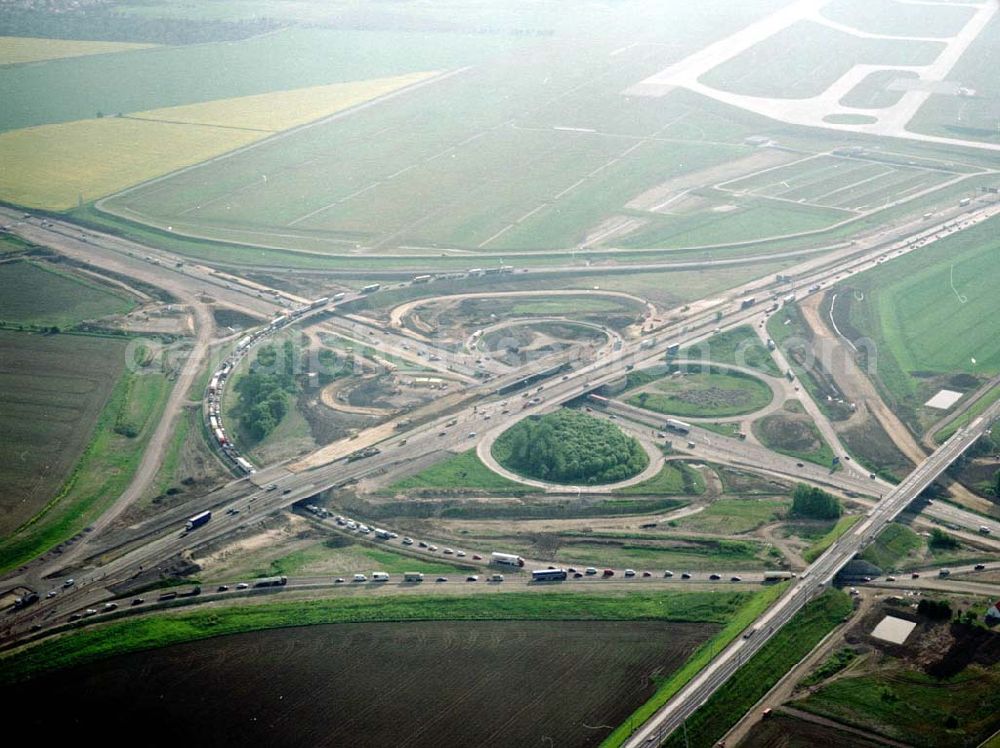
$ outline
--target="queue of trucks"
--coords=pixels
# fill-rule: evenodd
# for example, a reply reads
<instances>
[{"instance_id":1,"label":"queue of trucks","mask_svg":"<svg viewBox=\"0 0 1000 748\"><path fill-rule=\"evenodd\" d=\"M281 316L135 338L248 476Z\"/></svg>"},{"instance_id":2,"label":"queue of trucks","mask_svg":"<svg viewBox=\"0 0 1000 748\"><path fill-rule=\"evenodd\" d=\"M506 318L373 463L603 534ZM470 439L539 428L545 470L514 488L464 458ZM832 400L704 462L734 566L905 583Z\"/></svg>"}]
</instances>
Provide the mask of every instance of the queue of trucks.
<instances>
[{"instance_id":1,"label":"queue of trucks","mask_svg":"<svg viewBox=\"0 0 1000 748\"><path fill-rule=\"evenodd\" d=\"M330 297L322 297L288 312L275 318L267 325L251 334L245 336L238 341L233 351L213 374L208 387L207 402L208 417L207 426L221 451L243 474L250 475L256 472L254 465L240 453L228 435L222 421L221 408L222 396L227 380L238 364L249 352L254 345L308 313L326 306L330 301ZM341 293L333 297L334 302L344 298L345 294Z\"/></svg>"}]
</instances>

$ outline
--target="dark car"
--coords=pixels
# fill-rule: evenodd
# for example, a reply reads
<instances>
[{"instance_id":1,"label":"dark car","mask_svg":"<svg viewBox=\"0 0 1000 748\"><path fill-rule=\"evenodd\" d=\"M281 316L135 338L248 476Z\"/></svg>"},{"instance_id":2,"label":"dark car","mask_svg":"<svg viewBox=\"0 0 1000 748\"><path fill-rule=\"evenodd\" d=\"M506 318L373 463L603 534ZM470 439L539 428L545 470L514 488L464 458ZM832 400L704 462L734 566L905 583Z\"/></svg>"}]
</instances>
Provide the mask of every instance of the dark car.
<instances>
[{"instance_id":1,"label":"dark car","mask_svg":"<svg viewBox=\"0 0 1000 748\"><path fill-rule=\"evenodd\" d=\"M721 580L721 575L717 574L718 573L714 573L709 576L710 581L711 580L716 581Z\"/></svg>"},{"instance_id":2,"label":"dark car","mask_svg":"<svg viewBox=\"0 0 1000 748\"><path fill-rule=\"evenodd\" d=\"M584 577L584 574L580 572L576 572L573 574L574 578L580 578Z\"/></svg>"},{"instance_id":3,"label":"dark car","mask_svg":"<svg viewBox=\"0 0 1000 748\"><path fill-rule=\"evenodd\" d=\"M652 575L650 572L646 571L642 572L642 574L643 577L651 577Z\"/></svg>"},{"instance_id":4,"label":"dark car","mask_svg":"<svg viewBox=\"0 0 1000 748\"><path fill-rule=\"evenodd\" d=\"M134 606L139 605L144 603L144 598L138 597L131 601L131 605Z\"/></svg>"},{"instance_id":5,"label":"dark car","mask_svg":"<svg viewBox=\"0 0 1000 748\"><path fill-rule=\"evenodd\" d=\"M225 592L229 590L229 586L227 585L221 585L217 587L217 592Z\"/></svg>"},{"instance_id":6,"label":"dark car","mask_svg":"<svg viewBox=\"0 0 1000 748\"><path fill-rule=\"evenodd\" d=\"M979 571L985 570L986 568L985 564L981 563L975 565L974 570Z\"/></svg>"},{"instance_id":7,"label":"dark car","mask_svg":"<svg viewBox=\"0 0 1000 748\"><path fill-rule=\"evenodd\" d=\"M688 572L683 572L681 576L682 579L690 579L692 578L692 574Z\"/></svg>"}]
</instances>

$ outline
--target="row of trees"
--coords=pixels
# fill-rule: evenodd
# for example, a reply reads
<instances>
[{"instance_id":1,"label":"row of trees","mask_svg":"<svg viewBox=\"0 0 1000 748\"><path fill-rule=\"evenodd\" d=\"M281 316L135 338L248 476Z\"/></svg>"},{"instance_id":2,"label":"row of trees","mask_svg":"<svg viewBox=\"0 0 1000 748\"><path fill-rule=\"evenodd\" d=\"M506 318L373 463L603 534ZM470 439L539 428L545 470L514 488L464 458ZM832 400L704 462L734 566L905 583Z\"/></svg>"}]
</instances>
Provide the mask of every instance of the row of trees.
<instances>
[{"instance_id":1,"label":"row of trees","mask_svg":"<svg viewBox=\"0 0 1000 748\"><path fill-rule=\"evenodd\" d=\"M816 519L837 519L843 514L843 508L839 499L823 490L800 483L795 486L792 496L792 516Z\"/></svg>"},{"instance_id":2,"label":"row of trees","mask_svg":"<svg viewBox=\"0 0 1000 748\"><path fill-rule=\"evenodd\" d=\"M559 483L586 484L600 484L621 481L638 474L648 465L648 457L639 442L625 434L612 424L573 410L562 410L545 416L523 420L503 434L494 445L493 455L504 467L527 476Z\"/></svg>"}]
</instances>

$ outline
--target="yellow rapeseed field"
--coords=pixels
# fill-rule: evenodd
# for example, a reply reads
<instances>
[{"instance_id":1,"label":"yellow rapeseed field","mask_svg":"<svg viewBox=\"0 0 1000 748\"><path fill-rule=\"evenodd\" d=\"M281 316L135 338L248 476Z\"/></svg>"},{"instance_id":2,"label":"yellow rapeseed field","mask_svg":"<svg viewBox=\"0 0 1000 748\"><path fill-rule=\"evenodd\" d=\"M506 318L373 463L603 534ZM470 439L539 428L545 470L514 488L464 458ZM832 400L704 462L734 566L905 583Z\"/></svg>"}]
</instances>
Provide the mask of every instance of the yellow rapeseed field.
<instances>
[{"instance_id":1,"label":"yellow rapeseed field","mask_svg":"<svg viewBox=\"0 0 1000 748\"><path fill-rule=\"evenodd\" d=\"M69 40L23 37L0 36L0 65L20 64L46 60L127 51L154 47L160 45L116 42Z\"/></svg>"},{"instance_id":2,"label":"yellow rapeseed field","mask_svg":"<svg viewBox=\"0 0 1000 748\"><path fill-rule=\"evenodd\" d=\"M0 134L0 199L29 207L63 211L76 206L80 194L87 201L115 192L128 186L209 158L258 139L261 135L255 132L214 127L146 121L123 118L103 118L26 128Z\"/></svg>"},{"instance_id":3,"label":"yellow rapeseed field","mask_svg":"<svg viewBox=\"0 0 1000 748\"><path fill-rule=\"evenodd\" d=\"M206 102L151 110L132 115L139 118L208 125L235 127L275 132L310 122L332 113L346 109L418 82L436 74L432 72L419 72L399 76L361 81L317 86Z\"/></svg>"},{"instance_id":4,"label":"yellow rapeseed field","mask_svg":"<svg viewBox=\"0 0 1000 748\"><path fill-rule=\"evenodd\" d=\"M147 111L124 117L110 117L39 126L0 133L0 200L34 208L60 211L75 207L81 198L86 203L128 187L223 154L262 139L276 132L321 118L418 82L434 73L418 73L396 77L292 90Z\"/></svg>"}]
</instances>

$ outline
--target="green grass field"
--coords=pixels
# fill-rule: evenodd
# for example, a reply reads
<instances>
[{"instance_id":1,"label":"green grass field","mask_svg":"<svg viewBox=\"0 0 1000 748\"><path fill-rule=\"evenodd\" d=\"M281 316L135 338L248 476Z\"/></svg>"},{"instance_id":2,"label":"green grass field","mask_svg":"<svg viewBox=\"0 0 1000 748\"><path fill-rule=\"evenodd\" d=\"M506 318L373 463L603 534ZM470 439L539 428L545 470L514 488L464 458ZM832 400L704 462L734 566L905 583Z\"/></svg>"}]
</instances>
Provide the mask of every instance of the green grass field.
<instances>
[{"instance_id":1,"label":"green grass field","mask_svg":"<svg viewBox=\"0 0 1000 748\"><path fill-rule=\"evenodd\" d=\"M631 248L653 248L694 247L764 239L770 237L820 230L851 217L849 213L833 209L749 198L717 199L718 203L713 209L682 216L658 217L642 228L623 239L620 245Z\"/></svg>"},{"instance_id":2,"label":"green grass field","mask_svg":"<svg viewBox=\"0 0 1000 748\"><path fill-rule=\"evenodd\" d=\"M459 573L467 567L461 567L457 559L455 564L437 563L360 543L341 544L339 537L330 542L321 542L293 552L270 562L268 567L255 570L257 576L320 574L332 574L351 575L355 573L369 574L374 570L395 574L401 574L412 571L428 574L450 574Z\"/></svg>"},{"instance_id":3,"label":"green grass field","mask_svg":"<svg viewBox=\"0 0 1000 748\"><path fill-rule=\"evenodd\" d=\"M629 568L661 574L666 568L679 573L686 570L715 571L730 569L757 570L777 567L781 553L775 555L760 541L744 539L710 538L659 533L615 533L587 534L567 532L559 534L560 543L555 551L543 556L544 551L520 538L504 539L504 546L527 557L543 557L548 561L591 565L598 567Z\"/></svg>"},{"instance_id":4,"label":"green grass field","mask_svg":"<svg viewBox=\"0 0 1000 748\"><path fill-rule=\"evenodd\" d=\"M773 376L778 376L782 374L758 336L749 326L741 326L731 330L718 333L704 341L681 349L678 357L695 360L703 360L751 368Z\"/></svg>"},{"instance_id":5,"label":"green grass field","mask_svg":"<svg viewBox=\"0 0 1000 748\"><path fill-rule=\"evenodd\" d=\"M815 425L808 416L776 413L755 421L751 427L754 433L764 446L777 452L826 467L831 467L834 455L833 451L823 438Z\"/></svg>"},{"instance_id":6,"label":"green grass field","mask_svg":"<svg viewBox=\"0 0 1000 748\"><path fill-rule=\"evenodd\" d=\"M0 322L7 326L20 325L39 327L56 326L63 329L71 327L85 320L92 320L106 316L128 313L136 304L122 292L100 285L92 280L43 264L26 261L0 263L0 286L5 290L0 297Z\"/></svg>"},{"instance_id":7,"label":"green grass field","mask_svg":"<svg viewBox=\"0 0 1000 748\"><path fill-rule=\"evenodd\" d=\"M605 14L587 34L521 41L515 52L508 47L455 76L354 115L206 166L100 204L110 212L190 235L340 254L361 246L376 254L391 248L459 248L493 252L574 248L584 243L603 243L591 233L607 219L622 215L631 199L668 179L727 162L752 151L742 141L758 120L738 111L706 111L702 101L688 97L621 97L623 89L773 4L764 2L716 7L711 25L680 6L643 2L647 17L678 17L690 23L639 24L636 12ZM649 213L651 237L627 240L636 246L712 244L788 232L821 228L846 215L839 211L752 200L732 211L727 204L680 223ZM460 64L413 52L418 69L455 70ZM647 43L628 46L640 25ZM371 37L376 60L387 42ZM504 89L504 96L484 96L482 91ZM385 137L391 131L406 131L407 138ZM370 69L369 76L387 74L384 69Z\"/></svg>"},{"instance_id":8,"label":"green grass field","mask_svg":"<svg viewBox=\"0 0 1000 748\"><path fill-rule=\"evenodd\" d=\"M531 492L529 487L506 478L488 469L479 459L474 448L460 454L449 457L415 475L403 479L389 486L385 491L392 494L413 491L426 492L464 490L485 491L506 494L521 494Z\"/></svg>"},{"instance_id":9,"label":"green grass field","mask_svg":"<svg viewBox=\"0 0 1000 748\"><path fill-rule=\"evenodd\" d=\"M976 95L972 97L959 96L949 93L934 94L927 100L908 125L908 129L940 136L1000 143L1000 132L997 131L995 101L1000 92L1000 84L995 73L1000 57L1000 48L997 43L1000 33L1000 16L995 16L960 58L949 75L949 79L958 82L961 86L975 91Z\"/></svg>"},{"instance_id":10,"label":"green grass field","mask_svg":"<svg viewBox=\"0 0 1000 748\"><path fill-rule=\"evenodd\" d=\"M879 71L871 73L838 102L845 106L861 108L881 108L895 105L902 97L904 90L892 90L888 87L896 80L916 78L916 74L897 70Z\"/></svg>"},{"instance_id":11,"label":"green grass field","mask_svg":"<svg viewBox=\"0 0 1000 748\"><path fill-rule=\"evenodd\" d=\"M692 468L688 464L678 461L667 461L656 476L640 483L614 491L620 495L699 495L705 492L705 484L700 472Z\"/></svg>"},{"instance_id":12,"label":"green grass field","mask_svg":"<svg viewBox=\"0 0 1000 748\"><path fill-rule=\"evenodd\" d=\"M836 310L840 330L853 339L866 335L876 344L867 368L905 420L913 424L921 404L942 384L932 377L963 373L983 377L1000 373L1000 340L982 320L991 318L996 311L995 288L1000 279L1000 268L995 260L995 231L1000 222L996 218L889 262L844 283L846 305L838 299ZM937 419L940 411L928 416Z\"/></svg>"},{"instance_id":13,"label":"green grass field","mask_svg":"<svg viewBox=\"0 0 1000 748\"><path fill-rule=\"evenodd\" d=\"M686 721L687 731L675 731L664 744L669 748L689 747L710 748L783 676L825 636L846 617L851 613L852 600L842 591L829 590L820 597L806 605L800 612L718 690Z\"/></svg>"},{"instance_id":14,"label":"green grass field","mask_svg":"<svg viewBox=\"0 0 1000 748\"><path fill-rule=\"evenodd\" d=\"M972 16L973 8L944 4L918 7L889 0L835 0L823 8L822 13L824 17L856 28L864 32L894 36L949 37L959 32Z\"/></svg>"},{"instance_id":15,"label":"green grass field","mask_svg":"<svg viewBox=\"0 0 1000 748\"><path fill-rule=\"evenodd\" d=\"M872 544L867 547L860 557L874 564L887 572L896 570L905 559L919 549L925 547L925 541L908 527L895 523L888 525Z\"/></svg>"},{"instance_id":16,"label":"green grass field","mask_svg":"<svg viewBox=\"0 0 1000 748\"><path fill-rule=\"evenodd\" d=\"M790 506L790 502L782 499L747 498L743 499L717 499L704 511L677 519L677 526L682 530L728 535L737 535L753 531L760 526L784 517Z\"/></svg>"},{"instance_id":17,"label":"green grass field","mask_svg":"<svg viewBox=\"0 0 1000 748\"><path fill-rule=\"evenodd\" d=\"M0 131L92 118L99 112L112 115L304 87L390 76L421 70L449 69L483 61L498 53L518 48L526 42L507 37L294 28L240 41L164 47L47 62L3 70L7 106L0 113ZM198 71L214 70L214 75L194 75ZM154 78L157 86L147 85Z\"/></svg>"},{"instance_id":18,"label":"green grass field","mask_svg":"<svg viewBox=\"0 0 1000 748\"><path fill-rule=\"evenodd\" d=\"M679 416L716 417L727 417L754 412L768 405L772 399L771 389L758 379L735 372L702 369L689 371L676 375L666 375L645 391L630 395L627 402L632 405L664 414Z\"/></svg>"},{"instance_id":19,"label":"green grass field","mask_svg":"<svg viewBox=\"0 0 1000 748\"><path fill-rule=\"evenodd\" d=\"M943 745L970 746L996 744L988 739L997 730L1000 711L1000 667L971 664L956 675L938 680L918 670L903 666L892 670L834 680L812 695L793 704L797 707L869 731L914 745L926 746Z\"/></svg>"},{"instance_id":20,"label":"green grass field","mask_svg":"<svg viewBox=\"0 0 1000 748\"><path fill-rule=\"evenodd\" d=\"M90 628L48 641L19 653L1 657L0 681L7 683L21 681L35 674L81 664L115 654L149 649L210 637L269 628L343 622L434 620L663 620L724 623L731 639L734 634L732 620L749 621L773 599L773 589L755 595L747 592L638 592L597 595L554 591L550 594L515 594L455 596L381 596L377 599L340 598L217 608L210 610L117 620L106 626ZM716 652L720 641L718 637L708 644Z\"/></svg>"},{"instance_id":21,"label":"green grass field","mask_svg":"<svg viewBox=\"0 0 1000 748\"><path fill-rule=\"evenodd\" d=\"M740 94L767 97L806 98L819 95L856 64L914 65L930 64L943 48L942 43L865 39L809 21L799 21L757 45L718 66L702 77L702 82L714 87Z\"/></svg>"}]
</instances>

